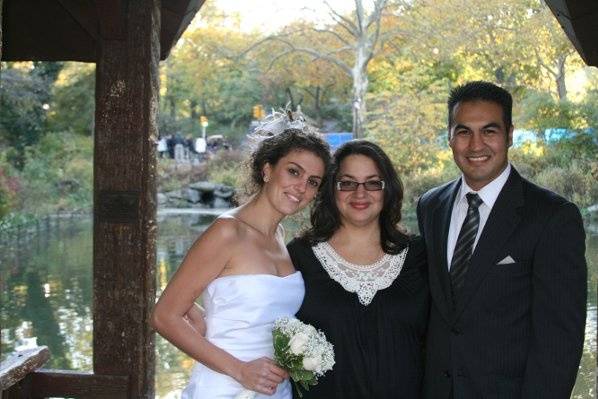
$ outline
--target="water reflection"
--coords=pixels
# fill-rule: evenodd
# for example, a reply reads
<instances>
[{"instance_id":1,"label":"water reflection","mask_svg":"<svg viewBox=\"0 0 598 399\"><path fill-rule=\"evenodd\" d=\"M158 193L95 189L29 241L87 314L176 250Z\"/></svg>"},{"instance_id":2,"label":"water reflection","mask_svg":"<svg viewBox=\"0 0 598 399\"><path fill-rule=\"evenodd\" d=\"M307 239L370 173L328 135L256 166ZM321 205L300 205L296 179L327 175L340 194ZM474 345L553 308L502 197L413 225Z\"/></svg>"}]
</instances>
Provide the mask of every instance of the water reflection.
<instances>
[{"instance_id":1,"label":"water reflection","mask_svg":"<svg viewBox=\"0 0 598 399\"><path fill-rule=\"evenodd\" d=\"M36 344L49 346L51 357L46 367L90 371L92 367L92 317L91 313L92 285L91 275L92 253L92 222L87 218L67 220L60 220L40 226L39 231L20 237L0 237L0 303L1 353L3 359L17 347L25 347ZM159 218L159 230L157 246L157 286L159 295L183 258L188 249L215 216L187 215L167 215ZM588 314L583 358L572 398L580 399L595 398L596 364L596 333L597 329L596 306L598 275L598 232L595 228L588 234L587 247L587 257L589 269L588 292ZM156 337L156 398L176 398L187 381L193 361L160 337ZM287 227L287 231L297 230L298 222L293 220ZM415 226L412 219L407 225Z\"/></svg>"}]
</instances>

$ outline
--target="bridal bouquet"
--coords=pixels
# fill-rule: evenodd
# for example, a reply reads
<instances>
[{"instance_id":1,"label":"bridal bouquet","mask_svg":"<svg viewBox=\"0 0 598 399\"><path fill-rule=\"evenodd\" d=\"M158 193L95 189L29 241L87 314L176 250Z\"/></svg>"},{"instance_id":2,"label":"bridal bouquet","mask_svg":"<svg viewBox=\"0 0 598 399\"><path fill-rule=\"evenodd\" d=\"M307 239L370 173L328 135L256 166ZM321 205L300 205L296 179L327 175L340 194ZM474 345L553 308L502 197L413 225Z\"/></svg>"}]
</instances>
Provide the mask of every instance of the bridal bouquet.
<instances>
[{"instance_id":1,"label":"bridal bouquet","mask_svg":"<svg viewBox=\"0 0 598 399\"><path fill-rule=\"evenodd\" d=\"M317 379L332 368L335 362L334 357L333 345L328 342L323 332L316 330L313 326L306 324L295 318L284 317L275 321L273 329L274 359L279 366L287 370L299 397L303 397L299 386L308 391L310 386L317 384ZM255 392L246 390L239 395L235 399L254 398Z\"/></svg>"}]
</instances>

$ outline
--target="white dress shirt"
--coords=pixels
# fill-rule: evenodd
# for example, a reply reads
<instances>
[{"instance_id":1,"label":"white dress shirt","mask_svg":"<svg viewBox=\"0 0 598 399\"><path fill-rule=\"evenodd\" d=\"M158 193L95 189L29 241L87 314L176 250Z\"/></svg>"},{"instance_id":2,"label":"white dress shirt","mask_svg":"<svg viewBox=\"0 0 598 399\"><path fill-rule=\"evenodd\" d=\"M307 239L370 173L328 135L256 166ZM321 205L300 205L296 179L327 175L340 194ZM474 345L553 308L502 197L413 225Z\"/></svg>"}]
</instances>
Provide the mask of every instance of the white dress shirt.
<instances>
[{"instance_id":1,"label":"white dress shirt","mask_svg":"<svg viewBox=\"0 0 598 399\"><path fill-rule=\"evenodd\" d=\"M477 192L468 186L463 176L461 178L461 185L454 202L451 217L447 241L447 262L449 270L460 230L465 219L469 205L465 195L471 192L477 193L483 202L478 208L480 218L478 230L474 243L474 250L494 204L509 176L511 169L510 163L508 163L504 171L497 177Z\"/></svg>"}]
</instances>

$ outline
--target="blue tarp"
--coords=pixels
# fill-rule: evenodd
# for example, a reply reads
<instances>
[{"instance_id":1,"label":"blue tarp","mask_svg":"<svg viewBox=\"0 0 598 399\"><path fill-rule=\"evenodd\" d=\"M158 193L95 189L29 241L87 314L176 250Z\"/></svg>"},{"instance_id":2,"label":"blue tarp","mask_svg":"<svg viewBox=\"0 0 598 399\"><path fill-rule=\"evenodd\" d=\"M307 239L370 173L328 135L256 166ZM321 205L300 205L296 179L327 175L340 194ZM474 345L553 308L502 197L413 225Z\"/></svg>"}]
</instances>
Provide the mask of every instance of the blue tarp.
<instances>
[{"instance_id":1,"label":"blue tarp","mask_svg":"<svg viewBox=\"0 0 598 399\"><path fill-rule=\"evenodd\" d=\"M550 128L545 130L540 136L534 131L522 129L515 129L513 136L513 145L516 147L521 145L525 142L537 142L540 138L547 143L553 143L565 139L570 139L580 134L584 134L591 135L595 134L595 129L591 128L583 129L582 132L564 128Z\"/></svg>"},{"instance_id":2,"label":"blue tarp","mask_svg":"<svg viewBox=\"0 0 598 399\"><path fill-rule=\"evenodd\" d=\"M344 143L353 139L353 134L350 132L331 132L333 133L328 133L324 134L326 142L330 145L332 151L334 151Z\"/></svg>"}]
</instances>

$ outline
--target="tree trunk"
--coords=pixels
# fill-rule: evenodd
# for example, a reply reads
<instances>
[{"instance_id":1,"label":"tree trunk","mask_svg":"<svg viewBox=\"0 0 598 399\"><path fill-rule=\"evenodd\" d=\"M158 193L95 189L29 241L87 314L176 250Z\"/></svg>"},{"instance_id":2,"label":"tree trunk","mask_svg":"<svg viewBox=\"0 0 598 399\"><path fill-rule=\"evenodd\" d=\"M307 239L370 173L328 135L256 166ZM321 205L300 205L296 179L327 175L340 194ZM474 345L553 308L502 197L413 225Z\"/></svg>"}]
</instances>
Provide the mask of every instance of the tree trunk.
<instances>
[{"instance_id":1,"label":"tree trunk","mask_svg":"<svg viewBox=\"0 0 598 399\"><path fill-rule=\"evenodd\" d=\"M567 90L565 78L566 74L565 66L567 57L567 55L563 55L557 60L558 64L558 71L555 77L559 99L562 101L567 100Z\"/></svg>"},{"instance_id":2,"label":"tree trunk","mask_svg":"<svg viewBox=\"0 0 598 399\"><path fill-rule=\"evenodd\" d=\"M369 82L366 69L368 68L364 63L358 64L357 62L355 67L354 67L352 72L353 76L353 101L352 105L353 123L353 132L354 138L363 138L367 112L366 106L365 95L366 95Z\"/></svg>"},{"instance_id":3,"label":"tree trunk","mask_svg":"<svg viewBox=\"0 0 598 399\"><path fill-rule=\"evenodd\" d=\"M190 100L190 118L192 126L193 126L193 123L198 120L197 105L198 107L197 101L193 100Z\"/></svg>"},{"instance_id":4,"label":"tree trunk","mask_svg":"<svg viewBox=\"0 0 598 399\"><path fill-rule=\"evenodd\" d=\"M286 91L288 102L291 110L295 110L296 105L294 99L292 92L290 87L287 87L285 91Z\"/></svg>"},{"instance_id":5,"label":"tree trunk","mask_svg":"<svg viewBox=\"0 0 598 399\"><path fill-rule=\"evenodd\" d=\"M320 87L321 86L317 86L315 91L314 102L314 106L316 119L318 126L322 126L322 119L321 100L322 92L323 92Z\"/></svg>"},{"instance_id":6,"label":"tree trunk","mask_svg":"<svg viewBox=\"0 0 598 399\"><path fill-rule=\"evenodd\" d=\"M176 102L174 96L170 96L168 100L169 106L169 112L170 116L174 122L176 119Z\"/></svg>"}]
</instances>

